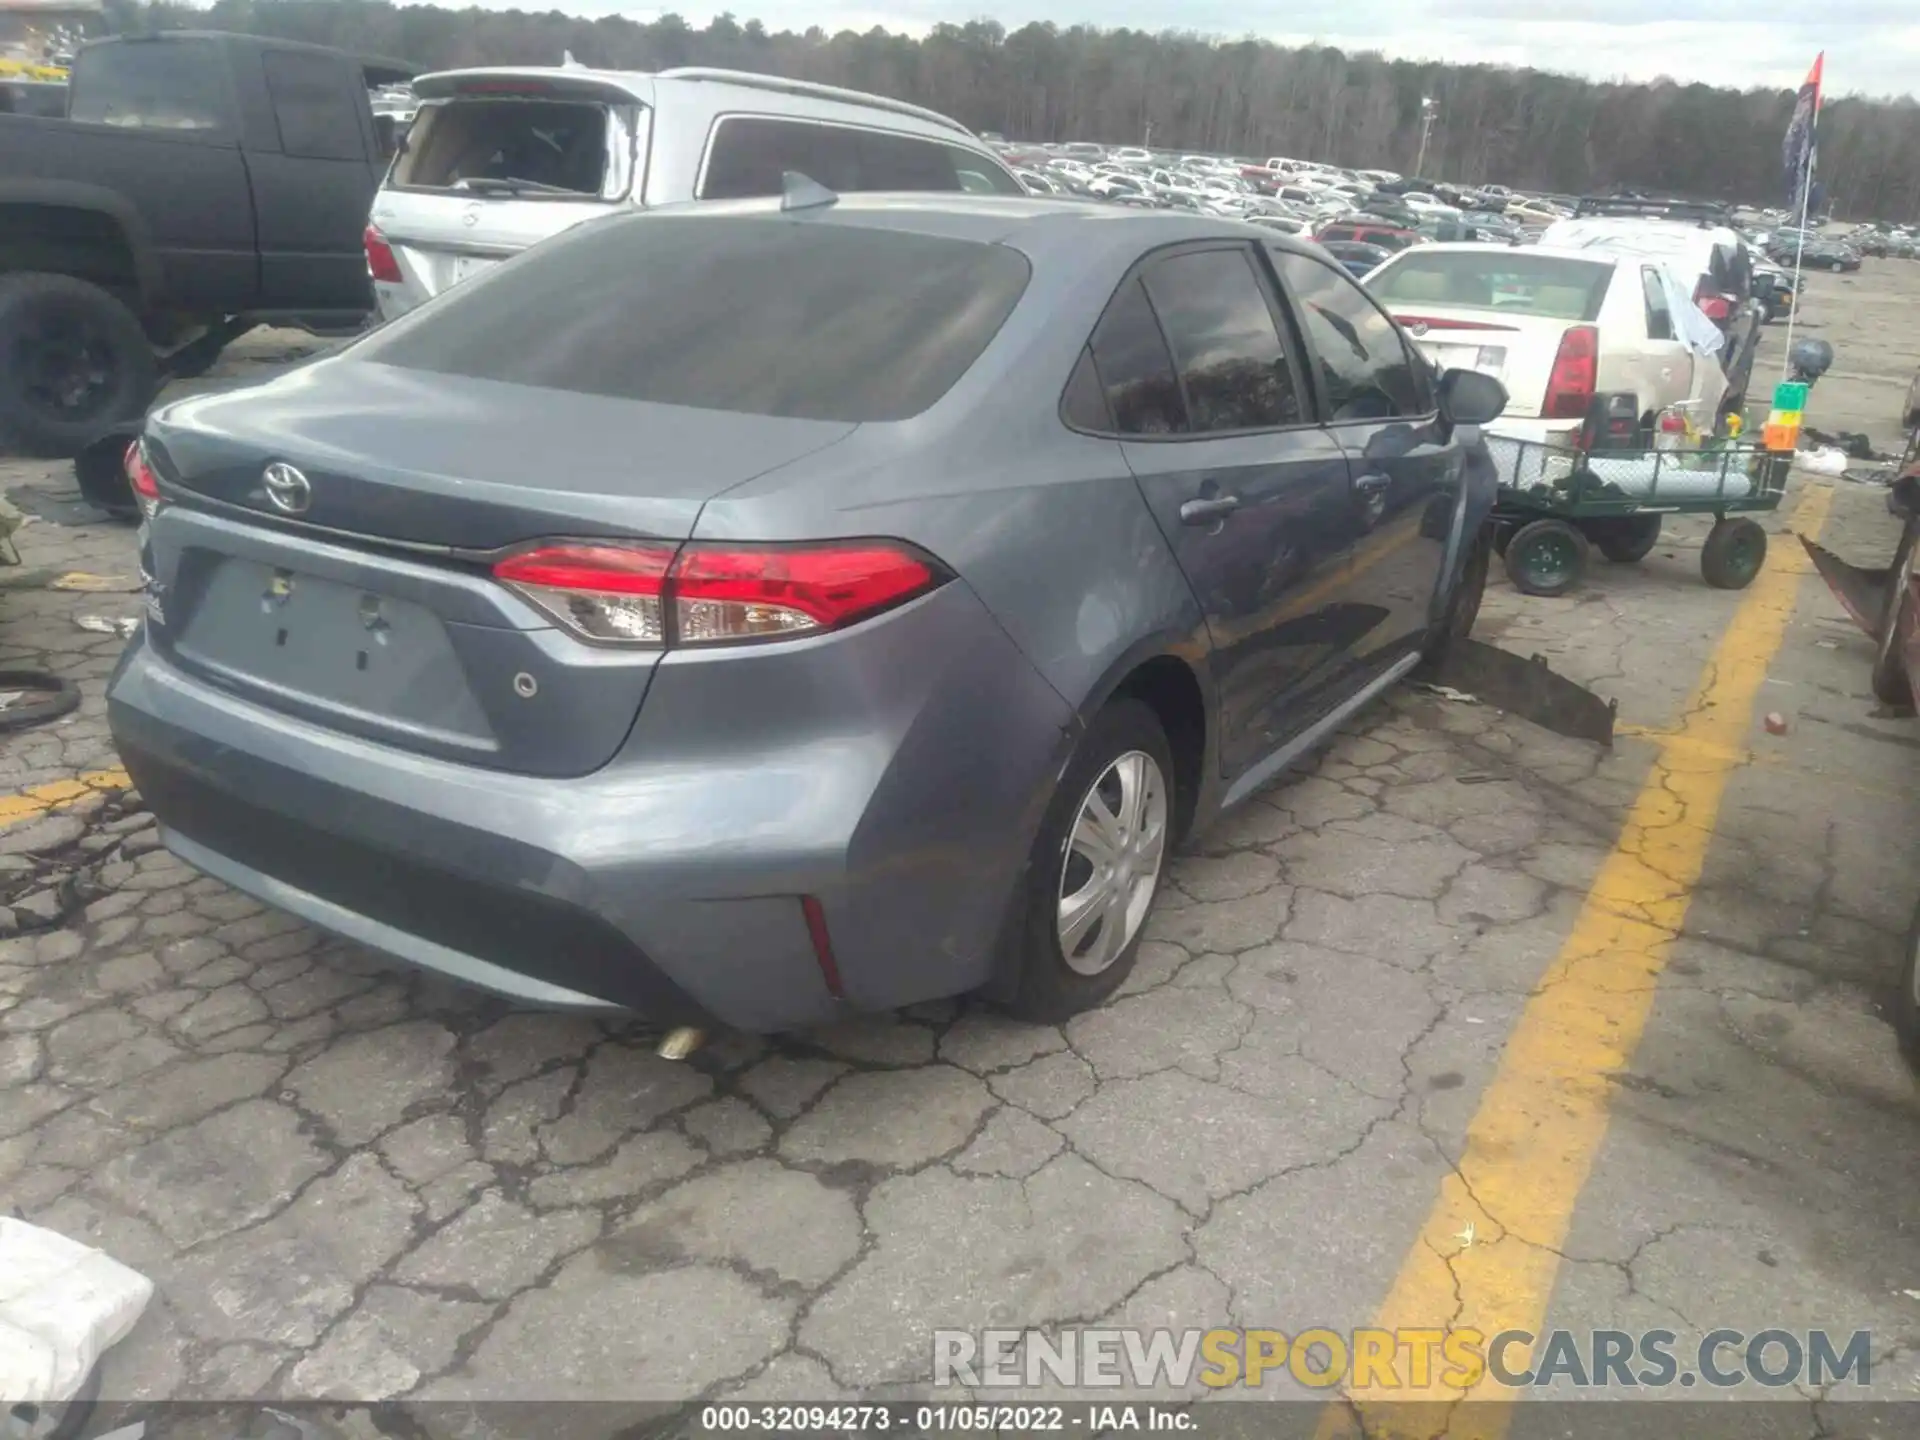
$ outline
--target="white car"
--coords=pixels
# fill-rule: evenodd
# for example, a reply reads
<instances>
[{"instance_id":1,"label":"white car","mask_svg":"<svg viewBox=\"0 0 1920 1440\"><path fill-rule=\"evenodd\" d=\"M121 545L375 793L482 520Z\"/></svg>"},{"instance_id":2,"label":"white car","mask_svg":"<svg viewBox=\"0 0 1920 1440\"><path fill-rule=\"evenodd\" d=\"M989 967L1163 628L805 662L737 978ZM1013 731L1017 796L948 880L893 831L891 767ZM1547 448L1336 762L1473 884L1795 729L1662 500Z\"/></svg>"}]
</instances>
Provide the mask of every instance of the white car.
<instances>
[{"instance_id":1,"label":"white car","mask_svg":"<svg viewBox=\"0 0 1920 1440\"><path fill-rule=\"evenodd\" d=\"M1438 243L1404 249L1371 272L1364 282L1437 367L1480 370L1502 381L1510 401L1494 433L1567 444L1586 420L1598 395L1632 394L1643 437L1650 437L1666 413L1683 409L1697 424L1711 424L1727 384L1715 354L1719 332L1690 303L1679 279L1656 258L1492 244Z\"/></svg>"}]
</instances>

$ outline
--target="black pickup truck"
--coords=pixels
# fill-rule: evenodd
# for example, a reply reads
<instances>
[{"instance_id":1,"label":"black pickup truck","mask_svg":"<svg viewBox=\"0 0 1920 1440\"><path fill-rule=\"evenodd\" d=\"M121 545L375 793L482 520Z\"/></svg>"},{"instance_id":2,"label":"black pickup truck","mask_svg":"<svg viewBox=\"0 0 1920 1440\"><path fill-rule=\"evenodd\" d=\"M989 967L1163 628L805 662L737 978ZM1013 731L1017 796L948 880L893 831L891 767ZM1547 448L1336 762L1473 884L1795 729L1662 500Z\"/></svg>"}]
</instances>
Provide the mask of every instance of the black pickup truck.
<instances>
[{"instance_id":1,"label":"black pickup truck","mask_svg":"<svg viewBox=\"0 0 1920 1440\"><path fill-rule=\"evenodd\" d=\"M231 34L162 32L90 43L74 58L64 118L0 113L0 445L47 457L74 457L139 416L167 378L202 373L232 339L261 323L299 324L326 332L360 325L374 305L362 245L367 212L392 150L392 121L376 122L368 88L408 79L407 67L304 44Z\"/></svg>"}]
</instances>

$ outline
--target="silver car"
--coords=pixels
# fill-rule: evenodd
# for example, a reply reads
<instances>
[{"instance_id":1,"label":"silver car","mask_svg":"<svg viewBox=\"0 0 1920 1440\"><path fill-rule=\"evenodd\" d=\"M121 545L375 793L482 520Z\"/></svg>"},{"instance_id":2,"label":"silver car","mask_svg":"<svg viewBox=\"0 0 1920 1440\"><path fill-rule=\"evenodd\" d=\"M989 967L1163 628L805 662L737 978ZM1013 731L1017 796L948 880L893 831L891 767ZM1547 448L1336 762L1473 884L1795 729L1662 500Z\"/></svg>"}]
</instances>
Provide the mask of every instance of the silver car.
<instances>
[{"instance_id":1,"label":"silver car","mask_svg":"<svg viewBox=\"0 0 1920 1440\"><path fill-rule=\"evenodd\" d=\"M949 116L891 98L768 75L688 66L656 73L602 71L572 65L441 71L413 81L418 108L373 205L363 244L380 314L389 319L539 241L609 212L692 201L778 196L787 172L801 172L837 191L944 191L1020 195L1024 186L985 143Z\"/></svg>"},{"instance_id":2,"label":"silver car","mask_svg":"<svg viewBox=\"0 0 1920 1440\"><path fill-rule=\"evenodd\" d=\"M1505 402L1488 376L1432 372L1384 311L1316 248L1247 224L1034 199L834 195L804 182L787 201L683 207L584 224L330 356L247 391L188 398L157 411L129 465L143 508L148 620L110 680L109 718L124 760L174 852L214 877L391 955L545 1006L630 1007L669 1023L769 1031L966 992L984 992L1024 1016L1057 1018L1103 1001L1124 980L1176 840L1255 791L1382 689L1472 625L1486 571L1494 472L1478 430Z\"/></svg>"}]
</instances>

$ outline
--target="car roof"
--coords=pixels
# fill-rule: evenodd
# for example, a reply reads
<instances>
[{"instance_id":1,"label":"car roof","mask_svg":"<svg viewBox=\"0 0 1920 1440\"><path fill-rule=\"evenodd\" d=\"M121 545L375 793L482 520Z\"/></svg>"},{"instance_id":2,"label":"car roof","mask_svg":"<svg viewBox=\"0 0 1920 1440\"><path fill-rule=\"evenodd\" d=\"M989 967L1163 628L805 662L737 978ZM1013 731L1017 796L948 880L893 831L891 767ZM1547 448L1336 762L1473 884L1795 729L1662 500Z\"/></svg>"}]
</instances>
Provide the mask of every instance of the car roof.
<instances>
[{"instance_id":1,"label":"car roof","mask_svg":"<svg viewBox=\"0 0 1920 1440\"><path fill-rule=\"evenodd\" d=\"M834 203L802 211L783 211L780 198L689 203L634 213L707 219L741 216L803 215L815 223L892 229L945 238L1012 246L1036 261L1116 262L1124 266L1147 250L1191 241L1234 240L1255 242L1283 251L1311 255L1315 247L1270 228L1190 211L1144 211L1048 197L929 192L923 193L857 193L838 196Z\"/></svg>"},{"instance_id":2,"label":"car roof","mask_svg":"<svg viewBox=\"0 0 1920 1440\"><path fill-rule=\"evenodd\" d=\"M896 128L935 135L959 137L991 153L991 148L964 124L937 111L885 96L819 83L760 73L707 67L674 67L658 71L607 70L571 63L559 65L527 65L454 68L420 75L413 81L415 93L425 100L454 97L461 80L538 81L587 94L630 97L655 105L663 89L696 87L714 93L722 103L737 102L756 109L777 106L781 98L797 109L816 108L823 118L836 118L835 112L882 112Z\"/></svg>"},{"instance_id":3,"label":"car roof","mask_svg":"<svg viewBox=\"0 0 1920 1440\"><path fill-rule=\"evenodd\" d=\"M1432 255L1438 253L1482 253L1510 258L1516 254L1572 260L1593 264L1614 265L1620 259L1619 255L1570 247L1540 246L1515 247L1506 243L1478 242L1435 242L1401 251L1400 255Z\"/></svg>"}]
</instances>

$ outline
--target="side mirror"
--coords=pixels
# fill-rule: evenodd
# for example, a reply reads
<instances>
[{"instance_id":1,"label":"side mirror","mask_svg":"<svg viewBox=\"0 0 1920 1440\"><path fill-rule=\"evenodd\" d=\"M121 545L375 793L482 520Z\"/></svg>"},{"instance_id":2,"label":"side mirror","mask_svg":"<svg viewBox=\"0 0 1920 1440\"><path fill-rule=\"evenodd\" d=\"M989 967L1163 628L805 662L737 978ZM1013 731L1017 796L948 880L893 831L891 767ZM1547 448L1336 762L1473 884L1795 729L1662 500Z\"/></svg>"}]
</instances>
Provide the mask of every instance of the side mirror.
<instances>
[{"instance_id":1,"label":"side mirror","mask_svg":"<svg viewBox=\"0 0 1920 1440\"><path fill-rule=\"evenodd\" d=\"M1501 381L1476 371L1453 368L1442 373L1437 385L1437 397L1440 414L1449 424L1482 426L1490 423L1502 414L1509 400L1508 392Z\"/></svg>"}]
</instances>

